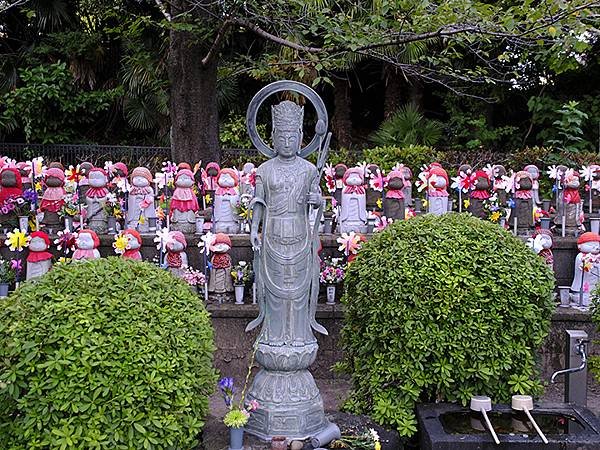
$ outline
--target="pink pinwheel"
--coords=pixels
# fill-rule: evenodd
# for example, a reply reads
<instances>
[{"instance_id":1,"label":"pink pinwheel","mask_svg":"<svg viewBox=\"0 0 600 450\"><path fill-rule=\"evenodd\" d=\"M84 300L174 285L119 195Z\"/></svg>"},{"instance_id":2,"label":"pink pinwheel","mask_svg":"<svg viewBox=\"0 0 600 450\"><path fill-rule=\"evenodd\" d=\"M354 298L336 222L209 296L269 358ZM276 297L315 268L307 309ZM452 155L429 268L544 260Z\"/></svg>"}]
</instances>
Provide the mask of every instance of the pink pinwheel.
<instances>
[{"instance_id":1,"label":"pink pinwheel","mask_svg":"<svg viewBox=\"0 0 600 450\"><path fill-rule=\"evenodd\" d=\"M337 243L341 244L339 245L339 251L343 251L346 256L356 255L362 246L362 237L354 232L353 231L349 233L342 233L340 237L337 238Z\"/></svg>"},{"instance_id":2,"label":"pink pinwheel","mask_svg":"<svg viewBox=\"0 0 600 450\"><path fill-rule=\"evenodd\" d=\"M387 186L388 179L384 176L382 171L376 169L375 173L371 172L369 176L369 186L374 190L380 192Z\"/></svg>"}]
</instances>

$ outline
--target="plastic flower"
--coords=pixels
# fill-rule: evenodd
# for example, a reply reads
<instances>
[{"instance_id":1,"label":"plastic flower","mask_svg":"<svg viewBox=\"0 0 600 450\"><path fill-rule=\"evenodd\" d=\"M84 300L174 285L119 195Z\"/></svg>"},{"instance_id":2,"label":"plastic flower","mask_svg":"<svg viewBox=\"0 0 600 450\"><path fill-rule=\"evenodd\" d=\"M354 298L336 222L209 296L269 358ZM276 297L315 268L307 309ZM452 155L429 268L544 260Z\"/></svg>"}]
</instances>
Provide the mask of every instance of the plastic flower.
<instances>
[{"instance_id":1,"label":"plastic flower","mask_svg":"<svg viewBox=\"0 0 600 450\"><path fill-rule=\"evenodd\" d=\"M495 211L490 214L490 218L489 218L491 222L497 223L499 220L501 216L501 214L499 211Z\"/></svg>"},{"instance_id":2,"label":"plastic flower","mask_svg":"<svg viewBox=\"0 0 600 450\"><path fill-rule=\"evenodd\" d=\"M23 268L22 263L23 262L19 259L11 259L10 264L11 269L14 270L17 274L21 272Z\"/></svg>"},{"instance_id":3,"label":"plastic flower","mask_svg":"<svg viewBox=\"0 0 600 450\"><path fill-rule=\"evenodd\" d=\"M465 208L469 208L470 204L470 200L469 199L465 199L463 202L463 207Z\"/></svg>"},{"instance_id":4,"label":"plastic flower","mask_svg":"<svg viewBox=\"0 0 600 450\"><path fill-rule=\"evenodd\" d=\"M406 207L405 210L405 218L408 219L416 217L416 213L414 209L409 207Z\"/></svg>"},{"instance_id":5,"label":"plastic flower","mask_svg":"<svg viewBox=\"0 0 600 450\"><path fill-rule=\"evenodd\" d=\"M225 415L224 419L224 423L227 427L234 428L239 428L244 427L247 423L249 418L249 414L244 410L236 409L232 409Z\"/></svg>"},{"instance_id":6,"label":"plastic flower","mask_svg":"<svg viewBox=\"0 0 600 450\"><path fill-rule=\"evenodd\" d=\"M21 252L24 248L28 246L29 240L30 238L23 232L15 228L12 232L8 232L7 237L5 241L5 245L9 247L12 252L16 251Z\"/></svg>"},{"instance_id":7,"label":"plastic flower","mask_svg":"<svg viewBox=\"0 0 600 450\"><path fill-rule=\"evenodd\" d=\"M212 199L211 195L207 193L207 195L206 193L204 197L205 203L206 205L210 205L212 200Z\"/></svg>"},{"instance_id":8,"label":"plastic flower","mask_svg":"<svg viewBox=\"0 0 600 450\"><path fill-rule=\"evenodd\" d=\"M393 219L389 218L385 216L381 216L377 222L376 223L374 229L374 231L378 232L383 230L388 227L392 222L393 224Z\"/></svg>"},{"instance_id":9,"label":"plastic flower","mask_svg":"<svg viewBox=\"0 0 600 450\"><path fill-rule=\"evenodd\" d=\"M34 172L35 177L42 177L46 171L46 167L44 165L43 157L40 156L35 158L31 161Z\"/></svg>"},{"instance_id":10,"label":"plastic flower","mask_svg":"<svg viewBox=\"0 0 600 450\"><path fill-rule=\"evenodd\" d=\"M129 246L129 241L126 235L120 234L115 237L115 240L112 245L115 250L116 254L124 254L126 250L127 250Z\"/></svg>"},{"instance_id":11,"label":"plastic flower","mask_svg":"<svg viewBox=\"0 0 600 450\"><path fill-rule=\"evenodd\" d=\"M376 201L376 206L380 209L384 208L383 207L383 202L381 198L378 198Z\"/></svg>"},{"instance_id":12,"label":"plastic flower","mask_svg":"<svg viewBox=\"0 0 600 450\"><path fill-rule=\"evenodd\" d=\"M257 410L259 407L260 406L258 401L256 400L251 400L247 406L248 411L252 412Z\"/></svg>"}]
</instances>

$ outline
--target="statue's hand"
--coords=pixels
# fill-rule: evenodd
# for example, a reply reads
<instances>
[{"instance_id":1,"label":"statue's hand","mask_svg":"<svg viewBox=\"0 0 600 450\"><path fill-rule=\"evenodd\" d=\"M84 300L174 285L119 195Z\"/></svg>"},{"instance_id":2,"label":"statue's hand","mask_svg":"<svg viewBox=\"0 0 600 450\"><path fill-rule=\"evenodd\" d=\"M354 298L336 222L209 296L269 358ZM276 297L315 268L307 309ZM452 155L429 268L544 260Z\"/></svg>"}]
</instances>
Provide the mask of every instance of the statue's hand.
<instances>
[{"instance_id":1,"label":"statue's hand","mask_svg":"<svg viewBox=\"0 0 600 450\"><path fill-rule=\"evenodd\" d=\"M250 238L253 250L256 251L260 250L261 246L261 241L258 235L258 232L251 232Z\"/></svg>"},{"instance_id":2,"label":"statue's hand","mask_svg":"<svg viewBox=\"0 0 600 450\"><path fill-rule=\"evenodd\" d=\"M316 207L320 206L322 202L322 198L321 194L317 193L311 193L313 192L309 193L308 192L307 199L308 204L312 205Z\"/></svg>"}]
</instances>

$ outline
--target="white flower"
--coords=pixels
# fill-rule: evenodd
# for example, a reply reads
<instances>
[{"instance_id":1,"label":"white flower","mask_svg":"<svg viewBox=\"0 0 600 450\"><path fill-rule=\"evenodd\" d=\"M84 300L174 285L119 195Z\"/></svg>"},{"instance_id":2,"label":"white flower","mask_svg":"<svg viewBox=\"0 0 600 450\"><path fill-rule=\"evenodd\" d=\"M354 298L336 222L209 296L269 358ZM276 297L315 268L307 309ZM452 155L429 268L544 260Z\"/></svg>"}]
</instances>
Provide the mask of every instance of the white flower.
<instances>
[{"instance_id":1,"label":"white flower","mask_svg":"<svg viewBox=\"0 0 600 450\"><path fill-rule=\"evenodd\" d=\"M247 265L246 261L239 261L239 266L244 267Z\"/></svg>"},{"instance_id":2,"label":"white flower","mask_svg":"<svg viewBox=\"0 0 600 450\"><path fill-rule=\"evenodd\" d=\"M557 179L559 175L558 174L558 169L556 165L553 165L549 167L547 173L550 179Z\"/></svg>"}]
</instances>

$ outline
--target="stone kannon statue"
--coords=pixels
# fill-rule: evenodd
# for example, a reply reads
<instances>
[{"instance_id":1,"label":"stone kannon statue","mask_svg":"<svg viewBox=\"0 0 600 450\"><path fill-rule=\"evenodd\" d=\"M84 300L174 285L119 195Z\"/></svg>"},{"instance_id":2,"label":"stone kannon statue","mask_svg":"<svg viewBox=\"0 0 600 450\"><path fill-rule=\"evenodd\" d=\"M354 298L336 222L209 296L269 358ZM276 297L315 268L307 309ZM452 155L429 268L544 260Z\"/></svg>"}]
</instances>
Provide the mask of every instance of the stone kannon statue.
<instances>
[{"instance_id":1,"label":"stone kannon statue","mask_svg":"<svg viewBox=\"0 0 600 450\"><path fill-rule=\"evenodd\" d=\"M4 168L0 173L0 206L1 206L10 199L20 197L23 195L21 176L18 169L9 167L10 168ZM0 223L8 223L16 221L16 213L12 211L7 214L0 214Z\"/></svg>"},{"instance_id":2,"label":"stone kannon statue","mask_svg":"<svg viewBox=\"0 0 600 450\"><path fill-rule=\"evenodd\" d=\"M323 208L319 180L326 158L330 134L325 137L327 126L327 114L321 98L309 87L293 81L280 81L268 85L256 94L248 107L247 122L250 137L256 148L270 158L257 169L255 197L252 202L253 216L251 227L251 241L254 251L254 266L260 316L248 325L247 332L262 325L256 344L256 360L261 366L247 395L247 401L257 400L260 406L251 416L244 430L266 441L277 435L300 440L337 427L324 418L322 397L308 368L315 360L318 346L313 330L327 335L326 330L316 322L315 314L319 287L319 240L317 230ZM315 136L306 147L301 148L303 136L303 108L290 101L284 101L272 107L273 130L272 134L273 150L263 142L256 131L256 115L261 104L272 93L291 90L303 94L315 107L318 117ZM314 228L310 226L309 212L313 208L320 208ZM318 148L317 167L304 158Z\"/></svg>"},{"instance_id":3,"label":"stone kannon statue","mask_svg":"<svg viewBox=\"0 0 600 450\"><path fill-rule=\"evenodd\" d=\"M364 171L359 168L350 168L345 172L343 180L344 184L344 189L342 193L340 216L340 233L348 233L352 231L363 234L367 232L367 219L366 196L364 175Z\"/></svg>"},{"instance_id":4,"label":"stone kannon statue","mask_svg":"<svg viewBox=\"0 0 600 450\"><path fill-rule=\"evenodd\" d=\"M32 167L30 163L26 162L17 162L17 168L21 177L21 179L23 190L32 189L32 176L31 178Z\"/></svg>"},{"instance_id":5,"label":"stone kannon statue","mask_svg":"<svg viewBox=\"0 0 600 450\"><path fill-rule=\"evenodd\" d=\"M254 183L256 169L253 163L248 162L243 165L242 172L240 178L240 195L247 195L254 196Z\"/></svg>"},{"instance_id":6,"label":"stone kannon statue","mask_svg":"<svg viewBox=\"0 0 600 450\"><path fill-rule=\"evenodd\" d=\"M556 214L554 218L554 222L556 226L561 227L562 223L562 219L564 212L563 192L565 187L565 175L569 169L563 165L556 166L557 174L555 181L553 192L555 198L553 198L556 210Z\"/></svg>"},{"instance_id":7,"label":"stone kannon statue","mask_svg":"<svg viewBox=\"0 0 600 450\"><path fill-rule=\"evenodd\" d=\"M87 219L89 228L100 234L105 234L108 229L108 216L105 207L107 200L108 192L108 176L104 169L100 168L94 168L89 171L88 178L89 185L86 191Z\"/></svg>"},{"instance_id":8,"label":"stone kannon statue","mask_svg":"<svg viewBox=\"0 0 600 450\"><path fill-rule=\"evenodd\" d=\"M334 171L335 187L334 197L338 205L341 203L342 194L344 189L344 184L343 182L344 176L348 168L345 164L339 163L334 167Z\"/></svg>"}]
</instances>

